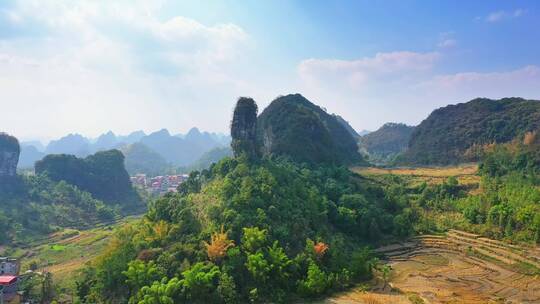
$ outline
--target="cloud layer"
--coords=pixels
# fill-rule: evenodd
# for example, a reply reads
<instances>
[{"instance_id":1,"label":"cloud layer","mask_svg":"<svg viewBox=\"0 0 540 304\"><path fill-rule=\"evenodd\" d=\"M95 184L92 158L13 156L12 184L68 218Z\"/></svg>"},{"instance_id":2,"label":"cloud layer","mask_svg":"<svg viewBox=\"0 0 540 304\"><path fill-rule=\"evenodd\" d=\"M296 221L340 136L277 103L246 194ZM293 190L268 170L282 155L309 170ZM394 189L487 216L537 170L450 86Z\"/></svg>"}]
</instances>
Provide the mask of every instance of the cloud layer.
<instances>
[{"instance_id":1,"label":"cloud layer","mask_svg":"<svg viewBox=\"0 0 540 304\"><path fill-rule=\"evenodd\" d=\"M238 95L249 93L245 80L238 76L238 61L250 49L250 37L243 28L231 23L209 25L181 16L162 19L158 17L159 4L146 4L154 2L117 2L113 5L97 1L67 2L51 1L21 1L0 10L0 24L6 24L14 37L0 31L0 103L3 109L2 128L19 125L21 117L27 121L29 128L12 130L22 137L35 137L41 135L41 127L46 123L51 137L74 131L93 134L111 127L122 133L141 128L154 130L165 126L179 132L195 125L208 129L226 129L215 126L216 119L226 126L230 106ZM198 121L196 117L208 119ZM217 111L207 111L213 107Z\"/></svg>"},{"instance_id":2,"label":"cloud layer","mask_svg":"<svg viewBox=\"0 0 540 304\"><path fill-rule=\"evenodd\" d=\"M16 0L0 3L0 130L9 132L23 139L52 138L76 131L92 137L110 129L119 134L139 129L150 131L168 127L172 132L183 132L193 126L212 131L227 131L234 101L239 96L253 96L262 108L276 95L299 92L331 111L342 115L358 129L375 129L387 121L418 123L437 107L468 100L480 96L496 98L512 95L540 99L540 78L538 65L521 64L500 69L476 71L472 68L464 71L453 66L450 57L456 62L470 44L460 30L432 33L422 51L389 51L355 57L356 51L346 45L336 45L325 52L316 45L286 48L279 38L254 37L248 29L231 22L208 24L165 10L165 1ZM477 19L490 23L521 17L527 13L523 8L506 11L497 11ZM332 54L328 57L308 58L321 52ZM276 45L278 50L268 51L264 46Z\"/></svg>"}]
</instances>

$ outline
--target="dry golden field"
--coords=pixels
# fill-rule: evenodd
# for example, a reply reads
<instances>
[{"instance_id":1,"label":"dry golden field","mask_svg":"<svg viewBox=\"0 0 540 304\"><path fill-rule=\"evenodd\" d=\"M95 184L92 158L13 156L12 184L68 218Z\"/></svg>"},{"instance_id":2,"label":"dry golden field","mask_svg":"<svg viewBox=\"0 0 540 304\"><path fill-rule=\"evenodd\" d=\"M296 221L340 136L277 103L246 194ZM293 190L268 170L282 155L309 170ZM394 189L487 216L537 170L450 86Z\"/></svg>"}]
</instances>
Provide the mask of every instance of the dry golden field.
<instances>
[{"instance_id":1,"label":"dry golden field","mask_svg":"<svg viewBox=\"0 0 540 304\"><path fill-rule=\"evenodd\" d=\"M375 177L383 175L395 175L409 177L415 182L426 182L429 184L437 184L441 183L449 177L456 177L459 183L466 186L476 186L480 183L480 178L477 174L478 170L478 164L464 164L464 165L449 167L427 167L407 168L409 167L391 168L363 167L355 167L350 169L354 172L367 177Z\"/></svg>"}]
</instances>

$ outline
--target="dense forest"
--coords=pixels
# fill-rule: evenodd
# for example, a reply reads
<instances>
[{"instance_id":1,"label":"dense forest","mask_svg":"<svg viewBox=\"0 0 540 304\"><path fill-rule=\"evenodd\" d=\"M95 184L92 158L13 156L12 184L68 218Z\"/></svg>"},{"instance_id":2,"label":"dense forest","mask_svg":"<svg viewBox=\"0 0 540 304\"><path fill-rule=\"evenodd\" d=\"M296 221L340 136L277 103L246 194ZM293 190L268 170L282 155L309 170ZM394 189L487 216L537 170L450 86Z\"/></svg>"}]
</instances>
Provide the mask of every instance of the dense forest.
<instances>
[{"instance_id":1,"label":"dense forest","mask_svg":"<svg viewBox=\"0 0 540 304\"><path fill-rule=\"evenodd\" d=\"M540 127L540 102L535 100L527 100L520 98L505 98L498 100L494 100L483 98L478 98L465 103L447 106L434 111L416 127L409 142L408 149L400 158L398 163L407 164L437 164L441 165L454 164L466 161L475 161L479 159L478 148L485 144L509 142L516 137Z\"/></svg>"},{"instance_id":2,"label":"dense forest","mask_svg":"<svg viewBox=\"0 0 540 304\"><path fill-rule=\"evenodd\" d=\"M371 163L383 163L381 164L392 162L395 157L406 150L413 131L414 131L414 127L399 123L386 123L379 129L363 136L359 139L361 148L365 154L367 154Z\"/></svg>"}]
</instances>

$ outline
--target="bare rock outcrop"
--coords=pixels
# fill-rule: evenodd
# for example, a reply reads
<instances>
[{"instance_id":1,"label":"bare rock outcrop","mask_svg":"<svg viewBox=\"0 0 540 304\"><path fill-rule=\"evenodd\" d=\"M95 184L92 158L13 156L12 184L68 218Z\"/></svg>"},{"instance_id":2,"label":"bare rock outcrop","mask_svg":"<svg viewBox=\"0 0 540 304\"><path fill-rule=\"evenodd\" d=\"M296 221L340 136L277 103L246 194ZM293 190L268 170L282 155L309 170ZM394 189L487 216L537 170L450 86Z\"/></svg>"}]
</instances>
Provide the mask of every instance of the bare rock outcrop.
<instances>
[{"instance_id":1,"label":"bare rock outcrop","mask_svg":"<svg viewBox=\"0 0 540 304\"><path fill-rule=\"evenodd\" d=\"M244 97L238 99L235 109L231 125L231 134L232 140L231 144L235 157L243 155L247 156L249 158L255 158L260 154L257 142L257 115L258 109L257 105L253 99Z\"/></svg>"},{"instance_id":2,"label":"bare rock outcrop","mask_svg":"<svg viewBox=\"0 0 540 304\"><path fill-rule=\"evenodd\" d=\"M5 177L12 177L16 176L16 171L20 153L20 148L18 140L14 137L0 131L0 178Z\"/></svg>"}]
</instances>

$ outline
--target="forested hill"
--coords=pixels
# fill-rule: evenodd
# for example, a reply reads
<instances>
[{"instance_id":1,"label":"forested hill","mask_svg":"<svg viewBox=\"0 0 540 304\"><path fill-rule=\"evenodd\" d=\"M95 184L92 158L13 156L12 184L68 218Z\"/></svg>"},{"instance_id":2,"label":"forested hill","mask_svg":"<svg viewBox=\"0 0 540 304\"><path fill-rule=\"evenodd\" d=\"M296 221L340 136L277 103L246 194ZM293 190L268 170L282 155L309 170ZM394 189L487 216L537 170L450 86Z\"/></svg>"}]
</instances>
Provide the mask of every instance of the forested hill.
<instances>
[{"instance_id":1,"label":"forested hill","mask_svg":"<svg viewBox=\"0 0 540 304\"><path fill-rule=\"evenodd\" d=\"M399 159L399 163L414 164L435 164L442 165L477 160L479 155L475 153L478 147L487 144L508 142L528 131L536 130L540 125L540 101L517 98L505 98L497 100L478 98L465 103L451 105L435 110L419 125L415 129L411 136L408 149Z\"/></svg>"},{"instance_id":2,"label":"forested hill","mask_svg":"<svg viewBox=\"0 0 540 304\"><path fill-rule=\"evenodd\" d=\"M372 270L376 262L367 245L374 245L382 240L405 237L412 233L416 214L393 194L400 191L388 192L379 184L360 177L344 167L325 162L311 166L292 161L285 157L272 158L261 155L257 135L257 105L252 98L240 98L234 111L231 127L233 157L223 159L206 170L193 172L187 180L179 186L177 193L170 193L152 202L146 215L141 221L118 231L117 236L101 257L88 265L76 282L78 299L83 303L293 303L306 302L372 278ZM280 140L280 153L290 153L295 140L299 140L303 160L311 153L319 153L316 148L335 150L342 154L346 150L333 141L332 135L351 136L342 128L333 133L335 120L299 95L289 95L271 105L271 112L263 112L261 132L273 130L272 140ZM321 160L322 153L312 160Z\"/></svg>"},{"instance_id":3,"label":"forested hill","mask_svg":"<svg viewBox=\"0 0 540 304\"><path fill-rule=\"evenodd\" d=\"M332 114L332 115L338 122L342 124L342 125L353 137L353 138L357 139L362 135L359 135L357 131L351 126L347 120L346 120L341 116L336 114Z\"/></svg>"},{"instance_id":4,"label":"forested hill","mask_svg":"<svg viewBox=\"0 0 540 304\"><path fill-rule=\"evenodd\" d=\"M92 196L105 202L112 204L119 204L123 207L129 209L135 209L140 203L140 199L136 192L133 188L128 174L124 166L124 156L119 150L110 150L108 151L98 152L83 159L72 155L60 154L56 154L47 155L43 160L36 162L35 168L36 174L45 174L54 181L64 181L92 194Z\"/></svg>"},{"instance_id":5,"label":"forested hill","mask_svg":"<svg viewBox=\"0 0 540 304\"><path fill-rule=\"evenodd\" d=\"M370 161L381 162L385 162L389 161L398 154L406 150L412 133L415 127L399 123L385 123L382 127L375 131L361 137L360 140L360 147L369 155Z\"/></svg>"},{"instance_id":6,"label":"forested hill","mask_svg":"<svg viewBox=\"0 0 540 304\"><path fill-rule=\"evenodd\" d=\"M276 98L257 118L257 134L262 144L263 155L285 155L298 162L317 163L321 162L347 164L364 162L358 151L357 141L335 116L331 115L299 94L292 94Z\"/></svg>"}]
</instances>

